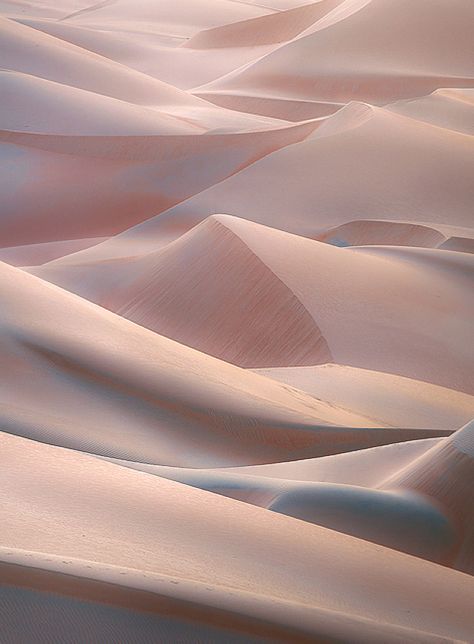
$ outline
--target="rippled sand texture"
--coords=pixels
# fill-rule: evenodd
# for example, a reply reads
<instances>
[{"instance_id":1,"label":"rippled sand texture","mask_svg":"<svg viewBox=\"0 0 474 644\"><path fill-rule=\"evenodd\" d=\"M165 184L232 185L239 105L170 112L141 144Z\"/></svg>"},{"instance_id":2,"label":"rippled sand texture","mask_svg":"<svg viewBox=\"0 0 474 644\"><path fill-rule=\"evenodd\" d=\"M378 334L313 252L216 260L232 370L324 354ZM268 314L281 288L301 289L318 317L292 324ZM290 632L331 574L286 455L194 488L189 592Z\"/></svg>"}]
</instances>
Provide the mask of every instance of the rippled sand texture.
<instances>
[{"instance_id":1,"label":"rippled sand texture","mask_svg":"<svg viewBox=\"0 0 474 644\"><path fill-rule=\"evenodd\" d=\"M0 0L0 644L209 643L285 642L379 644L473 642L474 633L474 4L469 0L251 0Z\"/></svg>"}]
</instances>

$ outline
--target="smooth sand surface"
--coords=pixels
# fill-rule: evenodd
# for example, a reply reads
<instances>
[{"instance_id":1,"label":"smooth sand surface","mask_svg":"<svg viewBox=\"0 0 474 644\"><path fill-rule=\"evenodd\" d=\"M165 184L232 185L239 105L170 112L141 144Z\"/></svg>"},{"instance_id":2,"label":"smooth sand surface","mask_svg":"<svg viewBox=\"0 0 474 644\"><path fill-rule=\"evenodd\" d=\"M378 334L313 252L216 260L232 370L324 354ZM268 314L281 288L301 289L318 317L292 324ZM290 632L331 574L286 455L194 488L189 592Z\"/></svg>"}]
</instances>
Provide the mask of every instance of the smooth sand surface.
<instances>
[{"instance_id":1,"label":"smooth sand surface","mask_svg":"<svg viewBox=\"0 0 474 644\"><path fill-rule=\"evenodd\" d=\"M473 491L474 147L474 4L469 0L0 0L0 640L2 644L205 643L425 644L471 642L474 629Z\"/></svg>"},{"instance_id":2,"label":"smooth sand surface","mask_svg":"<svg viewBox=\"0 0 474 644\"><path fill-rule=\"evenodd\" d=\"M472 354L468 340L471 336L474 303L471 290L473 265L472 255L438 250L364 246L359 249L340 248L273 229L227 215L218 214L154 255L147 255L136 263L122 262L108 272L101 268L101 250L108 247L109 242L83 252L83 256L98 254L95 264L68 265L66 258L33 270L36 274L73 290L151 329L243 366L283 366L294 366L332 362L405 376L472 394ZM249 321L249 313L242 304L244 284L255 325L268 338L272 321L283 331L279 317L283 304L293 314L284 313L285 324L291 324L293 331L284 335L292 342L283 344L274 331L275 353L271 354L268 339L263 349ZM221 326L220 345L206 331ZM210 287L203 281L207 270L215 276ZM240 340L231 324L234 320L245 335ZM259 291L266 278L271 286L265 288L265 301ZM257 285L245 271L257 278L256 266L262 272ZM260 304L270 313L270 320L258 311ZM179 285L172 284L173 276L180 274ZM145 241L149 248L154 243L151 234ZM367 274L377 274L377 280L367 280ZM187 310L190 316L183 319L179 313ZM279 306L271 303L274 292Z\"/></svg>"},{"instance_id":3,"label":"smooth sand surface","mask_svg":"<svg viewBox=\"0 0 474 644\"><path fill-rule=\"evenodd\" d=\"M76 558L97 563L141 570L142 574L153 573L234 590L236 606L240 590L260 595L358 616L377 622L414 629L413 641L418 641L416 630L462 639L468 638L472 626L469 608L472 601L473 581L469 576L315 526L157 477L147 475L74 452L2 434L4 465L2 469L2 515L7 528L2 539L6 548L27 550L31 544L27 535L34 531L36 552L53 555L50 564L54 571L54 554L61 557L64 568L74 574ZM18 513L17 508L26 502L32 505L26 517ZM317 612L309 622L317 629ZM350 638L350 629L344 636Z\"/></svg>"},{"instance_id":4,"label":"smooth sand surface","mask_svg":"<svg viewBox=\"0 0 474 644\"><path fill-rule=\"evenodd\" d=\"M316 398L335 403L364 415L377 418L382 422L392 425L402 425L408 422L417 427L450 427L454 430L467 423L474 415L474 397L454 390L433 385L428 383L377 371L373 371L335 364L328 364L312 367L281 368L258 370L261 374L286 383L311 394Z\"/></svg>"},{"instance_id":5,"label":"smooth sand surface","mask_svg":"<svg viewBox=\"0 0 474 644\"><path fill-rule=\"evenodd\" d=\"M449 438L423 440L397 446L398 452L394 452L394 445L354 453L350 459L347 454L284 464L227 469L195 470L165 467L114 460L115 463L236 499L309 522L320 525L426 559L472 573L474 563L472 556L472 513L469 490L472 486L472 455L474 425L472 421ZM285 474L297 476L301 473L312 480L285 479ZM371 466L372 482L364 478L364 470ZM346 482L348 475L351 481L362 481L363 485ZM445 474L449 473L450 484L446 485Z\"/></svg>"},{"instance_id":6,"label":"smooth sand surface","mask_svg":"<svg viewBox=\"0 0 474 644\"><path fill-rule=\"evenodd\" d=\"M424 224L449 223L456 226L472 227L472 201L474 197L471 172L474 156L473 137L392 113L382 109L350 104L332 116L316 131L314 136L298 145L289 146L264 158L224 182L210 188L170 210L165 216L175 228L185 229L199 220L216 212L225 212L313 238L328 228L357 219L407 221L407 212L411 222ZM165 219L160 217L159 226L163 226Z\"/></svg>"},{"instance_id":7,"label":"smooth sand surface","mask_svg":"<svg viewBox=\"0 0 474 644\"><path fill-rule=\"evenodd\" d=\"M13 433L104 455L166 465L217 466L268 462L329 454L394 442L450 434L450 429L385 428L376 421L316 399L298 390L204 354L156 334L46 282L2 264L2 297L6 307L2 315L2 346L3 364L8 365L3 384L2 426Z\"/></svg>"}]
</instances>

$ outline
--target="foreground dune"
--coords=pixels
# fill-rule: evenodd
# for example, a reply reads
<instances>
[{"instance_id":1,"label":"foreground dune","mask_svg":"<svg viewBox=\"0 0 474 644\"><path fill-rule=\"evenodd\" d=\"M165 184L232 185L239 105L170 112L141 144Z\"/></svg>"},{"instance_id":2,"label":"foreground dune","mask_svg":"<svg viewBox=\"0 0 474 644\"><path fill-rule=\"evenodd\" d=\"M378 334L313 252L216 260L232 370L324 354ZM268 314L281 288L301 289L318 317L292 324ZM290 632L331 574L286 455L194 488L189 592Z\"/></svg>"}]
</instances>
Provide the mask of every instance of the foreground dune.
<instances>
[{"instance_id":1,"label":"foreground dune","mask_svg":"<svg viewBox=\"0 0 474 644\"><path fill-rule=\"evenodd\" d=\"M263 466L263 476L259 467L237 468L230 470L189 470L118 461L116 463L237 499L383 545L471 573L474 562L472 555L472 513L469 500L464 494L472 485L472 450L474 424L470 423L449 438L410 444L401 452L399 462L393 459L393 447L372 449L368 460L361 451L356 453L351 460L344 455L323 459L322 470L317 460L288 464ZM361 464L366 468L372 457L378 476L370 486L366 479L363 486L339 482L347 477L346 468L350 468L352 478L358 480ZM311 471L312 481L289 480L285 478L285 469L294 475L301 471ZM331 459L335 461L330 465L329 478L336 478L334 482L320 481L329 477L323 462ZM272 477L271 472L278 468L279 475ZM444 481L448 474L450 479L450 487Z\"/></svg>"},{"instance_id":2,"label":"foreground dune","mask_svg":"<svg viewBox=\"0 0 474 644\"><path fill-rule=\"evenodd\" d=\"M141 575L151 573L151 577L140 578L147 588L160 592L162 582L154 581L153 572L184 584L182 597L198 599L206 591L186 582L200 582L213 589L215 602L225 608L227 590L233 590L234 612L244 616L249 592L299 605L303 612L315 608L301 624L313 637L324 636L330 623L318 612L327 610L342 613L343 639L350 638L351 618L368 620L359 641L374 628L372 640L401 641L397 627L405 628L406 641L436 641L433 637L468 639L472 625L469 608L474 584L469 576L315 526L157 477L147 475L74 452L2 434L4 465L2 469L2 518L7 527L3 539L5 550L13 553L13 562L25 564L25 557L14 549L28 550L34 533L36 551L53 560L48 562L32 553L28 564L79 577L94 577L106 583L114 580L120 571L109 566L141 570ZM272 624L272 612L265 611L264 600L252 610ZM25 522L16 509L26 502L32 507ZM21 586L21 571L16 569L16 578L10 573L9 586ZM291 613L281 612L276 624L291 619ZM89 570L77 559L95 562ZM136 572L131 571L129 584L133 587ZM41 582L33 577L33 582L37 587ZM125 574L119 586L127 583ZM57 490L69 490L65 496ZM70 584L70 594L77 582ZM279 565L284 555L285 566ZM353 556L357 550L357 566Z\"/></svg>"}]
</instances>

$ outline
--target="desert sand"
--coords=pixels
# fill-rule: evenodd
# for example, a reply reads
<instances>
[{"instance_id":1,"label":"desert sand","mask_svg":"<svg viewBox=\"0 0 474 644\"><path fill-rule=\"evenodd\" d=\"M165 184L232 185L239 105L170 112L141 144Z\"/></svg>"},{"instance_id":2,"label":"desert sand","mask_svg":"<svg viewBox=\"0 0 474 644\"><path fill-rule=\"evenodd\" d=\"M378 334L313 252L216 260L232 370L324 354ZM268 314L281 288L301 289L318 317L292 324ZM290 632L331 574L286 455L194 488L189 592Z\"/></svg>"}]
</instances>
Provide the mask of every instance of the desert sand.
<instances>
[{"instance_id":1,"label":"desert sand","mask_svg":"<svg viewBox=\"0 0 474 644\"><path fill-rule=\"evenodd\" d=\"M0 640L1 644L208 642L236 643L279 642L386 644L473 642L474 626L474 138L474 5L468 0L159 0L7 0L0 2L0 429Z\"/></svg>"}]
</instances>

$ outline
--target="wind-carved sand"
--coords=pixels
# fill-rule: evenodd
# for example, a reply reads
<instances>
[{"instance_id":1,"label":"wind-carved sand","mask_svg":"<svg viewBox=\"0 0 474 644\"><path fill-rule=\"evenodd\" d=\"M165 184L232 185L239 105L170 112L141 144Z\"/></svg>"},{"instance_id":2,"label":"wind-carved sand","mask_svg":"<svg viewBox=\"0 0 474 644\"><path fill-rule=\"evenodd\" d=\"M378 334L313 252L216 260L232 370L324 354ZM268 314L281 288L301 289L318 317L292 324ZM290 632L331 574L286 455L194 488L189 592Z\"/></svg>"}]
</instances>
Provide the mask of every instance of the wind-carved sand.
<instances>
[{"instance_id":1,"label":"wind-carved sand","mask_svg":"<svg viewBox=\"0 0 474 644\"><path fill-rule=\"evenodd\" d=\"M474 117L474 4L469 0L111 0L93 3L82 0L8 0L0 5L0 526L0 639L1 643L167 642L403 644L472 641L474 593L474 393L473 389Z\"/></svg>"}]
</instances>

